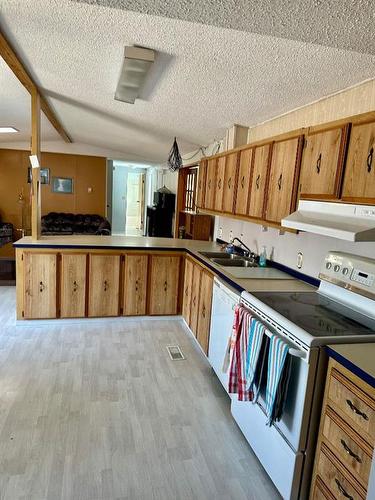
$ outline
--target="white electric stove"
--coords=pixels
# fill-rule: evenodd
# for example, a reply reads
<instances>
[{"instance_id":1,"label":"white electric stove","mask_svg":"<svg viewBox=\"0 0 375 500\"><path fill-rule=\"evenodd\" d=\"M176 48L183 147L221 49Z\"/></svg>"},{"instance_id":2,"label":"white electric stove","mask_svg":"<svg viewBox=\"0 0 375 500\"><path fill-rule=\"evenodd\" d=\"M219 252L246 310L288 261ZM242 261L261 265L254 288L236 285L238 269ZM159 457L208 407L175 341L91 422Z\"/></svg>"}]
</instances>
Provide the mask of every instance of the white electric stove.
<instances>
[{"instance_id":1,"label":"white electric stove","mask_svg":"<svg viewBox=\"0 0 375 500\"><path fill-rule=\"evenodd\" d=\"M270 428L265 425L266 419L264 411L264 392L256 404L240 402L233 398L231 404L232 414L255 452L283 497L296 499L307 497L311 475L326 372L327 356L323 347L329 344L375 342L375 260L338 252L329 252L324 261L320 274L321 283L317 291L305 292L241 292L241 303L263 322L272 333L279 335L289 343L292 359L291 378L282 419Z\"/></svg>"}]
</instances>

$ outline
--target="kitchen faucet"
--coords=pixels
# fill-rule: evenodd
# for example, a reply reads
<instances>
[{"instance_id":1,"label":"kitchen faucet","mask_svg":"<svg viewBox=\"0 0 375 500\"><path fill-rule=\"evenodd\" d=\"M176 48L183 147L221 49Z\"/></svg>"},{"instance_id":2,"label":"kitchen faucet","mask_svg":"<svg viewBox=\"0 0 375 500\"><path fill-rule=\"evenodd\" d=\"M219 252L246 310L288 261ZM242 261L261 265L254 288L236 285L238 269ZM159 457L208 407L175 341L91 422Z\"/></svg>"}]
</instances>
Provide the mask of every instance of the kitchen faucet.
<instances>
[{"instance_id":1,"label":"kitchen faucet","mask_svg":"<svg viewBox=\"0 0 375 500\"><path fill-rule=\"evenodd\" d=\"M235 237L230 240L230 244L233 245L234 241L236 241L245 249L244 254L247 257L254 261L255 261L256 255L255 253L251 251L249 247L241 240L237 237ZM229 246L228 244L226 248Z\"/></svg>"}]
</instances>

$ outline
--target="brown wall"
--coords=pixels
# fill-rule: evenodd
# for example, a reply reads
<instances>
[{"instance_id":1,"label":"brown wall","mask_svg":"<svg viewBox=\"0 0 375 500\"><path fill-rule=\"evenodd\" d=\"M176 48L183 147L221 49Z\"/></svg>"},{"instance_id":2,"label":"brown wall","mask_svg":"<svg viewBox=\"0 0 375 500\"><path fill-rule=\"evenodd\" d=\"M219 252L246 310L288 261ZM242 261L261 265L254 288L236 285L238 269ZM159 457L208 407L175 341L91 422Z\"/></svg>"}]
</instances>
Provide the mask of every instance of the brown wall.
<instances>
[{"instance_id":1,"label":"brown wall","mask_svg":"<svg viewBox=\"0 0 375 500\"><path fill-rule=\"evenodd\" d=\"M41 167L50 169L50 185L42 185L42 215L52 211L61 212L84 213L95 213L105 216L106 178L106 159L101 157L51 153L42 153ZM18 201L18 195L23 190L24 195L27 200L30 194L30 184L27 184L27 171L29 164L29 152L5 149L0 149L0 219L5 222L10 222L17 228L21 228L21 207ZM73 194L52 193L51 189L53 176L73 178ZM13 254L11 246L7 245L0 249L0 257ZM92 193L88 192L88 187L92 187Z\"/></svg>"}]
</instances>

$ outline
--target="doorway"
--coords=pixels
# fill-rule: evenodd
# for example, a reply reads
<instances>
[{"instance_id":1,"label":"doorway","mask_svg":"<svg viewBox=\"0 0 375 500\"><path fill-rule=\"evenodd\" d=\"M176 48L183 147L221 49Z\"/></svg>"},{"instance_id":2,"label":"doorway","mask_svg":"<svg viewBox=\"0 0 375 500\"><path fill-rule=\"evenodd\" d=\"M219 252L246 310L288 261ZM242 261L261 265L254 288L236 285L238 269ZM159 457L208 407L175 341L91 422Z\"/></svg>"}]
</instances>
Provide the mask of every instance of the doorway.
<instances>
[{"instance_id":1,"label":"doorway","mask_svg":"<svg viewBox=\"0 0 375 500\"><path fill-rule=\"evenodd\" d=\"M145 187L145 173L137 172L129 172L127 179L126 213L125 231L125 235L130 236L141 236L144 232L144 209Z\"/></svg>"}]
</instances>

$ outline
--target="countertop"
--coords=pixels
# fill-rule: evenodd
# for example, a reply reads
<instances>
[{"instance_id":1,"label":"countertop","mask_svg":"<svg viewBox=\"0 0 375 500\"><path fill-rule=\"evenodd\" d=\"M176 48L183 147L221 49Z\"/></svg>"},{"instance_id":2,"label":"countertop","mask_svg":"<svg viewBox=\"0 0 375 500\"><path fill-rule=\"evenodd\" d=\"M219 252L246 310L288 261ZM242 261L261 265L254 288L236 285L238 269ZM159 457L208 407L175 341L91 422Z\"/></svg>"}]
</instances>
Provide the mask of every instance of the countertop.
<instances>
[{"instance_id":1,"label":"countertop","mask_svg":"<svg viewBox=\"0 0 375 500\"><path fill-rule=\"evenodd\" d=\"M328 354L335 359L370 385L375 388L375 343L361 344L351 344L333 345L327 346Z\"/></svg>"},{"instance_id":2,"label":"countertop","mask_svg":"<svg viewBox=\"0 0 375 500\"><path fill-rule=\"evenodd\" d=\"M182 239L166 238L119 236L73 235L66 236L42 236L40 240L33 241L31 237L25 237L14 243L14 247L19 248L60 248L64 249L71 248L135 250L162 250L185 251L200 261L213 271L217 276L239 291L257 292L262 291L312 291L316 288L298 278L288 279L263 279L259 276L260 268L256 268L256 278L239 278L232 275L225 268L214 263L198 252L220 251L221 247L215 242ZM268 268L264 268L265 274Z\"/></svg>"}]
</instances>

